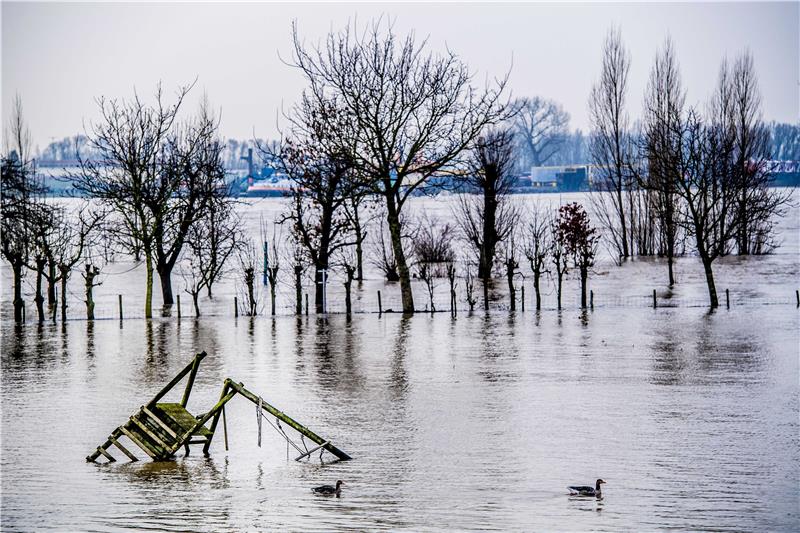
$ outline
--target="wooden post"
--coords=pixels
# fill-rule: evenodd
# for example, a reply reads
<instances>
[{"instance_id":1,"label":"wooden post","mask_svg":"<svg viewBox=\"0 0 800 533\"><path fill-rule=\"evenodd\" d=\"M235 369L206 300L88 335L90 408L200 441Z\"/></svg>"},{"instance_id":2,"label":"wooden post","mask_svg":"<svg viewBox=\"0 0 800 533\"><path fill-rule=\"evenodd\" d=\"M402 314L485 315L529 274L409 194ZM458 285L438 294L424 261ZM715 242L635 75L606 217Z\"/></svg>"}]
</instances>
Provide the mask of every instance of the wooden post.
<instances>
[{"instance_id":1,"label":"wooden post","mask_svg":"<svg viewBox=\"0 0 800 533\"><path fill-rule=\"evenodd\" d=\"M796 295L797 307L800 308L800 290L796 290Z\"/></svg>"},{"instance_id":2,"label":"wooden post","mask_svg":"<svg viewBox=\"0 0 800 533\"><path fill-rule=\"evenodd\" d=\"M590 309L593 310L593 290L590 290Z\"/></svg>"},{"instance_id":3,"label":"wooden post","mask_svg":"<svg viewBox=\"0 0 800 533\"><path fill-rule=\"evenodd\" d=\"M378 301L379 315L382 314L382 307L381 292L379 289L377 292Z\"/></svg>"},{"instance_id":4,"label":"wooden post","mask_svg":"<svg viewBox=\"0 0 800 533\"><path fill-rule=\"evenodd\" d=\"M656 289L653 289L653 308L656 308L657 306L657 302Z\"/></svg>"},{"instance_id":5,"label":"wooden post","mask_svg":"<svg viewBox=\"0 0 800 533\"><path fill-rule=\"evenodd\" d=\"M729 289L726 288L725 292L726 294L726 308L729 309L730 307Z\"/></svg>"},{"instance_id":6,"label":"wooden post","mask_svg":"<svg viewBox=\"0 0 800 533\"><path fill-rule=\"evenodd\" d=\"M234 316L237 317L239 316L238 307L238 297L235 296L234 299Z\"/></svg>"},{"instance_id":7,"label":"wooden post","mask_svg":"<svg viewBox=\"0 0 800 533\"><path fill-rule=\"evenodd\" d=\"M225 408L223 405L222 410L223 429L224 437L224 441L225 449L227 452L229 448L228 443L228 436L226 420Z\"/></svg>"},{"instance_id":8,"label":"wooden post","mask_svg":"<svg viewBox=\"0 0 800 533\"><path fill-rule=\"evenodd\" d=\"M123 303L122 296L120 293L118 296L119 315L119 319L123 321Z\"/></svg>"},{"instance_id":9,"label":"wooden post","mask_svg":"<svg viewBox=\"0 0 800 533\"><path fill-rule=\"evenodd\" d=\"M524 312L525 310L525 284L521 285L521 311Z\"/></svg>"},{"instance_id":10,"label":"wooden post","mask_svg":"<svg viewBox=\"0 0 800 533\"><path fill-rule=\"evenodd\" d=\"M305 295L305 315L308 315L309 313L309 297L307 292Z\"/></svg>"},{"instance_id":11,"label":"wooden post","mask_svg":"<svg viewBox=\"0 0 800 533\"><path fill-rule=\"evenodd\" d=\"M180 294L179 294L177 295L176 296L177 316L178 320L179 319L181 318L181 311Z\"/></svg>"}]
</instances>

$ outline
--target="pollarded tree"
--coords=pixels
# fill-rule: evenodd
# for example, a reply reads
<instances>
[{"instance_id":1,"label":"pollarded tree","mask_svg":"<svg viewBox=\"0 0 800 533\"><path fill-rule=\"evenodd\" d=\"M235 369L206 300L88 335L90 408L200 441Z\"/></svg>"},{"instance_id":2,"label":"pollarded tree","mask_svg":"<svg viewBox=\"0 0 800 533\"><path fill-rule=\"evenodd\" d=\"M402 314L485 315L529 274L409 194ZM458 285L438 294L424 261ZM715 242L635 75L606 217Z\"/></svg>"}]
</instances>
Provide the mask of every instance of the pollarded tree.
<instances>
[{"instance_id":1,"label":"pollarded tree","mask_svg":"<svg viewBox=\"0 0 800 533\"><path fill-rule=\"evenodd\" d=\"M498 245L508 237L518 218L516 210L510 200L510 195L514 182L512 172L514 156L513 136L509 130L492 130L478 138L470 150L470 157L467 176L464 180L467 192L472 194L462 194L455 210L456 218L464 236L478 258L478 277L484 280L490 279Z\"/></svg>"},{"instance_id":2,"label":"pollarded tree","mask_svg":"<svg viewBox=\"0 0 800 533\"><path fill-rule=\"evenodd\" d=\"M343 148L350 151L351 161L373 191L383 197L391 242L400 280L404 314L414 312L411 276L402 237L401 214L408 198L430 184L430 178L457 169L459 157L486 126L505 118L506 112L500 101L507 79L498 80L495 86L478 89L472 85L473 75L453 51L437 54L426 51L426 42L418 43L413 34L402 38L395 33L392 24L377 20L362 32L351 23L341 31L330 33L322 46L308 47L301 41L295 24L293 64L301 70L309 83L309 95L322 102L335 97L339 106L347 112L347 119L353 126L352 138L341 138Z\"/></svg>"},{"instance_id":3,"label":"pollarded tree","mask_svg":"<svg viewBox=\"0 0 800 533\"><path fill-rule=\"evenodd\" d=\"M550 217L538 205L533 207L530 213L527 226L525 230L523 250L528 261L533 275L533 282L535 294L536 310L541 310L541 278L547 271L547 261L550 251L550 230L551 224Z\"/></svg>"},{"instance_id":4,"label":"pollarded tree","mask_svg":"<svg viewBox=\"0 0 800 533\"><path fill-rule=\"evenodd\" d=\"M12 267L14 289L13 304L15 322L21 322L23 315L22 281L25 266L35 252L35 243L40 235L47 230L48 222L51 218L51 207L42 200L45 189L36 177L35 168L30 155L31 136L23 117L21 98L16 97L5 138L6 144L0 168L0 189L2 200L2 229L0 239L2 255Z\"/></svg>"},{"instance_id":5,"label":"pollarded tree","mask_svg":"<svg viewBox=\"0 0 800 533\"><path fill-rule=\"evenodd\" d=\"M588 215L582 206L576 202L560 206L558 217L555 223L555 238L560 244L573 261L573 265L578 269L581 283L581 307L586 309L587 305L586 291L589 269L593 266L599 237L596 228L591 226Z\"/></svg>"}]
</instances>

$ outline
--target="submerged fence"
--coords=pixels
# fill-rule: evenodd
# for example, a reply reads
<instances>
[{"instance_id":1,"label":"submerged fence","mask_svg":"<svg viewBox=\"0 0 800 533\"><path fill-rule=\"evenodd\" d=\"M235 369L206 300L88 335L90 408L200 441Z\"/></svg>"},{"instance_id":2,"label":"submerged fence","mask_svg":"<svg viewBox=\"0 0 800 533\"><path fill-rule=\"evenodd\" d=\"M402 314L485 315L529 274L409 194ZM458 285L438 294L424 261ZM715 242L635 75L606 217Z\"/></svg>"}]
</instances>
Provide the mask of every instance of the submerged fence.
<instances>
[{"instance_id":1,"label":"submerged fence","mask_svg":"<svg viewBox=\"0 0 800 533\"><path fill-rule=\"evenodd\" d=\"M521 313L537 311L533 286L521 285L516 289L513 310L508 290L490 292L487 310L481 286L477 286L474 293L475 303L471 310L463 288L456 291L455 307L451 307L449 286L444 285L434 294L433 307L427 293L417 287L414 294L416 313L422 314L429 313L510 312ZM591 290L587 292L586 308L592 310L636 308L709 308L709 296L677 296L667 291L652 290L649 294L632 294L621 296ZM381 314L402 313L402 302L399 285L384 285L379 288L353 289L351 296L351 314ZM749 291L733 291L723 288L718 294L720 309L774 305L800 308L800 289L783 297L773 295L767 296ZM222 295L211 302L203 301L199 318L249 317L249 304L240 296ZM138 302L127 304L122 294L117 296L113 302L105 301L94 308L94 320L132 320L145 318L143 306ZM175 305L165 307L153 306L153 318L193 319L197 318L191 297L177 294ZM287 290L282 290L276 301L275 316L289 316L298 314L293 288L290 297ZM324 314L346 314L345 296L339 291L325 297ZM303 290L301 297L300 315L319 314L315 307L313 291ZM560 310L567 311L581 309L580 295L571 291L563 294ZM272 316L269 293L259 295L254 316ZM558 311L557 299L553 293L542 295L541 311ZM71 303L68 320L86 320L81 301ZM22 322L37 322L38 318L35 306L25 303ZM46 321L61 321L61 309L46 306ZM12 320L7 313L3 320Z\"/></svg>"}]
</instances>

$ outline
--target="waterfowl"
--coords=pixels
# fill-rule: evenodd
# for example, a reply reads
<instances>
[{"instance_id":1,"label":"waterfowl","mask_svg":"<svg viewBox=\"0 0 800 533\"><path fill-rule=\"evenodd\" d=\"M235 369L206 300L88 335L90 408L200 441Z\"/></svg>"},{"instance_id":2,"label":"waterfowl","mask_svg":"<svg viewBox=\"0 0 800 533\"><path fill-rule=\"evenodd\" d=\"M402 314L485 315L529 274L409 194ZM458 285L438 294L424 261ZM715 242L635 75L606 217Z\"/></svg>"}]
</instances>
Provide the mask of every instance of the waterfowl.
<instances>
[{"instance_id":1,"label":"waterfowl","mask_svg":"<svg viewBox=\"0 0 800 533\"><path fill-rule=\"evenodd\" d=\"M595 487L587 486L568 486L571 495L592 496L601 497L601 485L607 483L601 479L597 479Z\"/></svg>"},{"instance_id":2,"label":"waterfowl","mask_svg":"<svg viewBox=\"0 0 800 533\"><path fill-rule=\"evenodd\" d=\"M313 493L324 495L334 495L339 498L341 491L341 485L345 484L342 480L337 480L335 487L331 485L324 485L317 487L311 489Z\"/></svg>"}]
</instances>

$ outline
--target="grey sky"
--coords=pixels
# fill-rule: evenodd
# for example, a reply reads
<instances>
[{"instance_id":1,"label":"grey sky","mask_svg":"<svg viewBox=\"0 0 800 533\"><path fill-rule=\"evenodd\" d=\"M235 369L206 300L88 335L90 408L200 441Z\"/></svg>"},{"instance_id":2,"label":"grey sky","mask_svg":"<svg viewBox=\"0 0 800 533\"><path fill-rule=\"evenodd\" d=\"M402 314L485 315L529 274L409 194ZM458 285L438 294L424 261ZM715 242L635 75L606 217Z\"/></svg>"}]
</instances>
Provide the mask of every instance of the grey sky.
<instances>
[{"instance_id":1,"label":"grey sky","mask_svg":"<svg viewBox=\"0 0 800 533\"><path fill-rule=\"evenodd\" d=\"M149 94L160 79L169 93L198 76L193 102L205 91L214 105L222 109L222 134L229 138L276 137L279 109L293 104L303 86L302 77L278 58L290 56L290 23L296 18L302 35L312 43L356 16L360 22L384 14L395 18L397 32L416 30L418 37L430 36L430 48L440 51L446 44L466 61L479 77L502 75L513 61L510 86L514 96L542 95L560 101L572 117L571 126L587 129L586 98L600 67L600 46L609 25L619 24L633 59L629 100L634 116L638 112L652 58L667 33L674 39L690 103L704 102L714 85L721 58L749 47L753 53L764 99L765 119L794 122L798 121L799 3L623 4L420 4L233 4L186 3L90 4L16 3L2 2L2 105L4 120L15 92L22 96L26 116L37 145L82 131L84 120L96 118L96 95L129 97L135 88L142 94Z\"/></svg>"}]
</instances>

